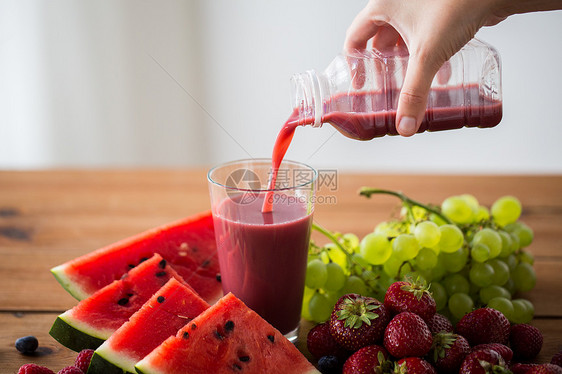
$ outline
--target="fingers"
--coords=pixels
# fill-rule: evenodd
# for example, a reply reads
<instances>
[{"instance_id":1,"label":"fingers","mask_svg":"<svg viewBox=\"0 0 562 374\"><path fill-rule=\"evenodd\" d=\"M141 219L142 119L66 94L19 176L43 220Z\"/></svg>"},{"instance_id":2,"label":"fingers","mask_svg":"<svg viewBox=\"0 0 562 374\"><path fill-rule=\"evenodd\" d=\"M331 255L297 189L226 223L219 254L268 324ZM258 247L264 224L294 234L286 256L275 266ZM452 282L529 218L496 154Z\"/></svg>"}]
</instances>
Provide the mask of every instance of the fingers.
<instances>
[{"instance_id":1,"label":"fingers","mask_svg":"<svg viewBox=\"0 0 562 374\"><path fill-rule=\"evenodd\" d=\"M396 121L398 133L403 136L410 136L415 134L419 128L424 117L426 109L428 96L432 81L437 72L422 61L411 56L408 66L403 86L400 95L398 104Z\"/></svg>"},{"instance_id":2,"label":"fingers","mask_svg":"<svg viewBox=\"0 0 562 374\"><path fill-rule=\"evenodd\" d=\"M401 39L400 35L392 26L388 25L383 25L385 26L380 26L378 30L373 39L373 48L383 51L392 47L396 46Z\"/></svg>"},{"instance_id":3,"label":"fingers","mask_svg":"<svg viewBox=\"0 0 562 374\"><path fill-rule=\"evenodd\" d=\"M375 23L371 17L369 8L367 7L360 11L348 29L346 35L346 39L344 45L344 50L349 51L353 49L365 49L367 45L368 40L372 38L377 32L380 26Z\"/></svg>"}]
</instances>

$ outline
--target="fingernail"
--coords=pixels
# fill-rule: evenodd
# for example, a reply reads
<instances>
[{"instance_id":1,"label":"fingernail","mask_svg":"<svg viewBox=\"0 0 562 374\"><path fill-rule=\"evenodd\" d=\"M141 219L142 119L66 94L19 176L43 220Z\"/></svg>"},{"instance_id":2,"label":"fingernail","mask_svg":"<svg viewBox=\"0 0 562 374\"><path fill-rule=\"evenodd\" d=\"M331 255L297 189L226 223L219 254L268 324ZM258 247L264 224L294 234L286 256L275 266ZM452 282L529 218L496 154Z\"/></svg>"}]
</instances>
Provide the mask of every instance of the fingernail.
<instances>
[{"instance_id":1,"label":"fingernail","mask_svg":"<svg viewBox=\"0 0 562 374\"><path fill-rule=\"evenodd\" d=\"M399 133L404 136L410 136L414 134L415 132L416 122L415 118L405 116L401 118L398 128Z\"/></svg>"}]
</instances>

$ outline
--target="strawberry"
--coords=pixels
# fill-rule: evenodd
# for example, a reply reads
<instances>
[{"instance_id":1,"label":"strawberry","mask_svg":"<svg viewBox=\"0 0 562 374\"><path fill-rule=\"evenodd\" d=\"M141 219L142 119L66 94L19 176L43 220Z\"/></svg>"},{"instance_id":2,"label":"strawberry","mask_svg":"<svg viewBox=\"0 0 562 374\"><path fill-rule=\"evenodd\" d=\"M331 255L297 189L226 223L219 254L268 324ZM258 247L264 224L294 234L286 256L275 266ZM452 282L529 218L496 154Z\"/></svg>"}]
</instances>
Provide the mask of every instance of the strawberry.
<instances>
[{"instance_id":1,"label":"strawberry","mask_svg":"<svg viewBox=\"0 0 562 374\"><path fill-rule=\"evenodd\" d=\"M463 316L456 326L456 333L463 336L467 339L471 346L487 343L494 343L507 344L509 338L510 328L510 324L507 318L500 312L491 308L479 308Z\"/></svg>"},{"instance_id":2,"label":"strawberry","mask_svg":"<svg viewBox=\"0 0 562 374\"><path fill-rule=\"evenodd\" d=\"M345 359L350 354L345 350L339 346L330 333L329 323L323 323L317 325L308 332L307 339L307 347L310 353L317 359L324 356L335 356L341 359Z\"/></svg>"},{"instance_id":3,"label":"strawberry","mask_svg":"<svg viewBox=\"0 0 562 374\"><path fill-rule=\"evenodd\" d=\"M80 369L74 366L67 366L59 371L57 374L84 374L84 372Z\"/></svg>"},{"instance_id":4,"label":"strawberry","mask_svg":"<svg viewBox=\"0 0 562 374\"><path fill-rule=\"evenodd\" d=\"M434 367L426 361L418 357L409 357L400 359L396 364L393 373L400 374L436 374Z\"/></svg>"},{"instance_id":5,"label":"strawberry","mask_svg":"<svg viewBox=\"0 0 562 374\"><path fill-rule=\"evenodd\" d=\"M470 347L466 339L462 336L450 333L438 333L433 338L433 344L428 356L430 361L440 373L447 373L456 374L458 371L464 359L470 352Z\"/></svg>"},{"instance_id":6,"label":"strawberry","mask_svg":"<svg viewBox=\"0 0 562 374\"><path fill-rule=\"evenodd\" d=\"M543 337L540 331L536 327L526 324L518 324L511 326L511 329L509 338L511 347L515 355L518 359L525 360L531 359L537 356L542 348L543 342Z\"/></svg>"},{"instance_id":7,"label":"strawberry","mask_svg":"<svg viewBox=\"0 0 562 374\"><path fill-rule=\"evenodd\" d=\"M533 367L538 365L536 364L529 364L517 363L510 366L510 370L511 370L513 374L525 374Z\"/></svg>"},{"instance_id":8,"label":"strawberry","mask_svg":"<svg viewBox=\"0 0 562 374\"><path fill-rule=\"evenodd\" d=\"M357 351L347 359L343 367L343 374L365 374L383 372L387 372L393 364L389 361L387 361L388 357L388 353L382 346L376 345L371 345L362 348Z\"/></svg>"},{"instance_id":9,"label":"strawberry","mask_svg":"<svg viewBox=\"0 0 562 374\"><path fill-rule=\"evenodd\" d=\"M552 364L542 364L531 367L526 373L529 374L562 374L562 367Z\"/></svg>"},{"instance_id":10,"label":"strawberry","mask_svg":"<svg viewBox=\"0 0 562 374\"><path fill-rule=\"evenodd\" d=\"M391 355L397 358L413 356L420 357L428 353L432 345L432 334L422 318L416 314L411 312L404 312L395 316L390 322L386 328L384 335L384 346Z\"/></svg>"},{"instance_id":11,"label":"strawberry","mask_svg":"<svg viewBox=\"0 0 562 374\"><path fill-rule=\"evenodd\" d=\"M382 339L385 328L389 320L389 314L385 306L376 299L355 294L348 294L341 297L335 305L329 321L330 333L338 344L345 349L355 351L365 346L379 343Z\"/></svg>"},{"instance_id":12,"label":"strawberry","mask_svg":"<svg viewBox=\"0 0 562 374\"><path fill-rule=\"evenodd\" d=\"M88 368L92 357L94 353L94 349L84 349L78 354L75 360L74 366L75 366L80 369L85 373L88 371Z\"/></svg>"},{"instance_id":13,"label":"strawberry","mask_svg":"<svg viewBox=\"0 0 562 374\"><path fill-rule=\"evenodd\" d=\"M440 332L446 332L450 333L454 332L452 323L442 314L436 313L433 317L426 322L432 334L436 334Z\"/></svg>"},{"instance_id":14,"label":"strawberry","mask_svg":"<svg viewBox=\"0 0 562 374\"><path fill-rule=\"evenodd\" d=\"M26 364L22 366L19 369L17 374L54 374L54 372L49 369L45 367L34 364Z\"/></svg>"},{"instance_id":15,"label":"strawberry","mask_svg":"<svg viewBox=\"0 0 562 374\"><path fill-rule=\"evenodd\" d=\"M513 356L513 351L507 346L502 344L496 343L489 343L485 344L482 344L475 346L472 348L472 352L479 350L484 350L491 349L497 352L504 359L506 363L508 363L512 360Z\"/></svg>"},{"instance_id":16,"label":"strawberry","mask_svg":"<svg viewBox=\"0 0 562 374\"><path fill-rule=\"evenodd\" d=\"M512 373L506 366L505 362L501 356L494 350L478 350L467 355L462 364L460 369L459 374L482 374L495 373L493 374Z\"/></svg>"},{"instance_id":17,"label":"strawberry","mask_svg":"<svg viewBox=\"0 0 562 374\"><path fill-rule=\"evenodd\" d=\"M550 363L553 364L557 365L562 367L562 350L561 350L553 356Z\"/></svg>"},{"instance_id":18,"label":"strawberry","mask_svg":"<svg viewBox=\"0 0 562 374\"><path fill-rule=\"evenodd\" d=\"M426 321L430 320L436 312L436 304L425 283L426 282L416 281L401 281L391 284L386 293L384 303L388 310L394 315L404 312L411 312L417 314Z\"/></svg>"}]
</instances>

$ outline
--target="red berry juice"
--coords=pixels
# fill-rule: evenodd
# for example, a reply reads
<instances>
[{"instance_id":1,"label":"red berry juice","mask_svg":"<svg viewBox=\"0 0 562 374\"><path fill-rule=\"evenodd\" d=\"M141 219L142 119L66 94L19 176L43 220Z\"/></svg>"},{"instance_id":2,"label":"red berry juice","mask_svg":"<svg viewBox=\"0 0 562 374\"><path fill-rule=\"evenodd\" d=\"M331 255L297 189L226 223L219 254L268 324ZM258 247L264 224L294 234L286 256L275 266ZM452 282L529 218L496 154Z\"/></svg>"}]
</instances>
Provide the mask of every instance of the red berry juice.
<instances>
[{"instance_id":1,"label":"red berry juice","mask_svg":"<svg viewBox=\"0 0 562 374\"><path fill-rule=\"evenodd\" d=\"M261 210L266 194L261 193L249 198L243 195L225 199L220 205L213 215L221 272L222 287L225 293L231 292L285 335L298 327L300 319L312 218L312 212L307 211L307 202L301 202L290 196L276 193L272 202L273 210L263 214Z\"/></svg>"}]
</instances>

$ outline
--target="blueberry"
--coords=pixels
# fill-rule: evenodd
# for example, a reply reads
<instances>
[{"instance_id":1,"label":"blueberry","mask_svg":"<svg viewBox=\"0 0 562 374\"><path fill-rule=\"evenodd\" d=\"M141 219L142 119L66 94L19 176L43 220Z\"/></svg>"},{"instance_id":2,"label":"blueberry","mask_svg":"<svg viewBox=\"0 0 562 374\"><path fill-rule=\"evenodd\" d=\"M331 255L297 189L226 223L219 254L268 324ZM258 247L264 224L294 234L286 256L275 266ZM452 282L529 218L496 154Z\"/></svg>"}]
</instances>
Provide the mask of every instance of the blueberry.
<instances>
[{"instance_id":1,"label":"blueberry","mask_svg":"<svg viewBox=\"0 0 562 374\"><path fill-rule=\"evenodd\" d=\"M337 357L328 355L329 356L322 356L318 361L318 370L323 374L336 374L341 373L342 367L342 363Z\"/></svg>"},{"instance_id":2,"label":"blueberry","mask_svg":"<svg viewBox=\"0 0 562 374\"><path fill-rule=\"evenodd\" d=\"M33 353L38 347L38 341L36 337L34 336L26 336L20 338L16 340L15 345L16 349L20 352L26 354Z\"/></svg>"}]
</instances>

